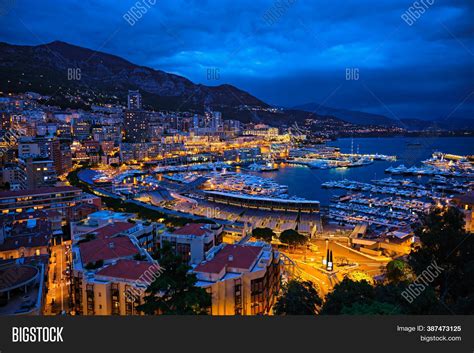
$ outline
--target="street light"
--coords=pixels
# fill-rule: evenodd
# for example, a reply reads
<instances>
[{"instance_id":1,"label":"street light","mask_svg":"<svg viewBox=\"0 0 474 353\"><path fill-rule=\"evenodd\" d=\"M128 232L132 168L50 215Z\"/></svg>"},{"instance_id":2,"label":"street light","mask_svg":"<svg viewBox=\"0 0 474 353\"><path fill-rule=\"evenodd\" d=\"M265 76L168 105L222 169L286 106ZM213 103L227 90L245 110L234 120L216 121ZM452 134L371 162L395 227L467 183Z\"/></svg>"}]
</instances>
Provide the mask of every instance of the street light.
<instances>
[{"instance_id":1,"label":"street light","mask_svg":"<svg viewBox=\"0 0 474 353\"><path fill-rule=\"evenodd\" d=\"M323 265L326 266L328 262L329 253L328 250L328 242L329 242L327 238L325 241L326 257L327 258L323 258Z\"/></svg>"},{"instance_id":2,"label":"street light","mask_svg":"<svg viewBox=\"0 0 474 353\"><path fill-rule=\"evenodd\" d=\"M328 264L327 269L328 271L332 271L333 269L333 259L332 250L330 250L328 260Z\"/></svg>"}]
</instances>

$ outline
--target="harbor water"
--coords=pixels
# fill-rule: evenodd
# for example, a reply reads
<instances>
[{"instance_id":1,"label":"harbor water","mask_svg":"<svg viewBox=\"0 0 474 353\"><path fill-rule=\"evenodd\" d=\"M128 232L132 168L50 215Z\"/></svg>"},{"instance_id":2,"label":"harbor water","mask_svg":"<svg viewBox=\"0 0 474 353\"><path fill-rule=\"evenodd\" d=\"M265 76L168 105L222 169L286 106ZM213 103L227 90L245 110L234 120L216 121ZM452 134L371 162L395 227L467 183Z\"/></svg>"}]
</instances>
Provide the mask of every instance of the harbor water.
<instances>
[{"instance_id":1,"label":"harbor water","mask_svg":"<svg viewBox=\"0 0 474 353\"><path fill-rule=\"evenodd\" d=\"M385 173L386 168L403 164L407 167L420 166L422 161L428 159L435 152L440 152L461 155L474 155L474 138L464 137L415 137L411 138L399 137L385 137L383 138L345 138L330 142L329 146L339 147L342 153L358 152L362 154L380 154L397 156L397 160L393 162L387 161L376 161L370 165L350 168L320 169L311 169L307 167L281 164L279 171L260 173L264 177L271 178L278 183L287 185L289 194L313 200L319 200L322 206L327 206L333 196L344 194L344 190L322 188L321 184L327 181L347 179L363 182L369 182L375 179L380 179L391 176ZM427 177L407 177L421 182L426 181Z\"/></svg>"}]
</instances>

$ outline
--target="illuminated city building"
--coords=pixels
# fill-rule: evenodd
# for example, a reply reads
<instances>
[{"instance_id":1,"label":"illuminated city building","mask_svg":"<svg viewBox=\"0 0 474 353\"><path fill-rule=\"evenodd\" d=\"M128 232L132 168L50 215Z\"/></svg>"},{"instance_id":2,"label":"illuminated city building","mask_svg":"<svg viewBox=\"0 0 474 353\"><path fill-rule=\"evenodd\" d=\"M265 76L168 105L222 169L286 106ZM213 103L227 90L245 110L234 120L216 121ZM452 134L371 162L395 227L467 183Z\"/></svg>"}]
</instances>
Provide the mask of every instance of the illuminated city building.
<instances>
[{"instance_id":1,"label":"illuminated city building","mask_svg":"<svg viewBox=\"0 0 474 353\"><path fill-rule=\"evenodd\" d=\"M208 252L216 246L222 243L222 232L223 228L221 225L213 224L191 223L185 226L170 232L165 232L160 235L160 246L163 247L167 243L171 245L176 254L180 256L184 262L192 264L198 264L204 260Z\"/></svg>"},{"instance_id":2,"label":"illuminated city building","mask_svg":"<svg viewBox=\"0 0 474 353\"><path fill-rule=\"evenodd\" d=\"M121 222L102 227L94 231L91 240L75 242L72 248L73 253L72 282L72 300L75 314L84 315L135 315L140 313L135 308L142 302L147 287L159 273L160 269L158 265L145 250L141 248L136 238L129 234L123 235L135 226L131 224L126 226Z\"/></svg>"},{"instance_id":3,"label":"illuminated city building","mask_svg":"<svg viewBox=\"0 0 474 353\"><path fill-rule=\"evenodd\" d=\"M31 210L53 209L56 210L66 217L66 212L68 208L82 202L82 192L79 188L67 186L62 186L60 187L52 187L26 190L10 191L0 192L0 211L4 214L12 212L19 212Z\"/></svg>"},{"instance_id":4,"label":"illuminated city building","mask_svg":"<svg viewBox=\"0 0 474 353\"><path fill-rule=\"evenodd\" d=\"M250 129L246 129L243 131L243 135L248 136L259 136L269 138L276 137L280 134L278 128L267 126L269 125L259 124Z\"/></svg>"},{"instance_id":5,"label":"illuminated city building","mask_svg":"<svg viewBox=\"0 0 474 353\"><path fill-rule=\"evenodd\" d=\"M155 250L159 240L160 234L163 233L165 228L163 224L155 222L149 222L140 220L136 220L136 215L128 213L121 213L103 210L86 215L88 216L80 221L71 223L71 237L74 242L80 241L88 235L92 235L97 237L110 238L123 235L134 237L137 241L141 248L151 252Z\"/></svg>"},{"instance_id":6,"label":"illuminated city building","mask_svg":"<svg viewBox=\"0 0 474 353\"><path fill-rule=\"evenodd\" d=\"M57 176L55 168L54 161L50 159L46 158L27 158L23 159L20 159L19 162L20 167L24 169L26 177L26 189L35 189L45 187L53 187L57 180Z\"/></svg>"},{"instance_id":7,"label":"illuminated city building","mask_svg":"<svg viewBox=\"0 0 474 353\"><path fill-rule=\"evenodd\" d=\"M129 90L128 93L127 105L129 110L141 110L142 108L142 99L141 95L138 90Z\"/></svg>"},{"instance_id":8,"label":"illuminated city building","mask_svg":"<svg viewBox=\"0 0 474 353\"><path fill-rule=\"evenodd\" d=\"M212 298L211 315L258 315L271 314L273 306L276 300L276 295L280 288L280 273L281 267L279 255L268 243L247 243L243 245L236 245L224 244L212 250L207 256L206 260L197 266L193 270L197 277L198 281L196 285L206 289Z\"/></svg>"},{"instance_id":9,"label":"illuminated city building","mask_svg":"<svg viewBox=\"0 0 474 353\"><path fill-rule=\"evenodd\" d=\"M125 137L127 142L133 142L131 143L140 142L146 142L150 141L150 130L148 122L147 115L145 111L137 110L126 110L125 113L124 125L125 131Z\"/></svg>"}]
</instances>

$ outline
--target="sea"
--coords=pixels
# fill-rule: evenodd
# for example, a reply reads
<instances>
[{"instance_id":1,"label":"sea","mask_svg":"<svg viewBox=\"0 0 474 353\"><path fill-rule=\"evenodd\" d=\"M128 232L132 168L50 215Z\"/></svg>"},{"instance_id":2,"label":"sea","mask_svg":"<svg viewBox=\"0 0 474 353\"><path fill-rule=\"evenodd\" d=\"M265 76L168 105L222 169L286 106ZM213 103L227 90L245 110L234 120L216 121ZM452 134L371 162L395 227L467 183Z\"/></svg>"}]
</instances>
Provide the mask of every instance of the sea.
<instances>
[{"instance_id":1,"label":"sea","mask_svg":"<svg viewBox=\"0 0 474 353\"><path fill-rule=\"evenodd\" d=\"M353 150L362 154L381 154L398 156L395 162L383 161L375 161L371 165L349 168L321 169L311 169L307 167L285 164L280 164L278 171L260 173L256 172L249 172L261 177L270 178L279 183L288 186L288 195L296 196L311 200L318 200L322 206L328 206L332 197L346 194L345 190L321 188L321 184L327 181L347 179L363 182L368 182L372 180L385 178L390 176L394 178L411 178L422 183L428 181L428 177L395 176L385 173L386 168L403 164L407 167L420 166L422 161L428 159L435 152L440 152L461 155L474 155L474 137L382 137L378 138L343 138L326 143L330 146L339 147L342 153L349 153ZM83 170L80 175L81 179L92 182L92 177L98 172L91 170ZM241 171L247 173L248 171Z\"/></svg>"},{"instance_id":2,"label":"sea","mask_svg":"<svg viewBox=\"0 0 474 353\"><path fill-rule=\"evenodd\" d=\"M385 178L392 175L385 173L386 168L403 164L408 167L415 166L420 166L422 161L428 159L435 152L440 152L461 155L474 155L474 138L470 137L382 137L378 138L344 138L329 142L328 146L339 147L342 153L350 153L353 145L353 151L363 154L381 154L398 156L395 162L383 161L377 161L367 166L348 168L324 169L311 169L307 167L282 164L279 171L259 173L262 177L270 178L281 184L287 185L289 194L307 199L320 201L322 206L328 206L332 197L344 194L345 190L321 188L321 184L327 181L347 179L363 182L368 182L372 180ZM427 177L411 177L421 182L427 181Z\"/></svg>"}]
</instances>

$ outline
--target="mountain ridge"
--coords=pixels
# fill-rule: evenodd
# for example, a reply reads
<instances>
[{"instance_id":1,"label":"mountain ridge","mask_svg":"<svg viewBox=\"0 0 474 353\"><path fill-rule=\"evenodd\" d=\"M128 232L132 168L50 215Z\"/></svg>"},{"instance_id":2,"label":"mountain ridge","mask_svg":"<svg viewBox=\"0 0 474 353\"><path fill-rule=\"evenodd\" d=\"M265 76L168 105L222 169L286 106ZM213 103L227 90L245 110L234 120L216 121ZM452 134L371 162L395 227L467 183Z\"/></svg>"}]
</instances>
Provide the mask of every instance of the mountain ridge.
<instances>
[{"instance_id":1,"label":"mountain ridge","mask_svg":"<svg viewBox=\"0 0 474 353\"><path fill-rule=\"evenodd\" d=\"M227 83L215 86L207 86L203 84L197 84L182 76L137 64L116 55L59 41L36 45L19 45L0 42L0 90L8 92L19 92L34 91L55 97L52 101L61 107L63 103L70 107L86 107L89 102L124 104L129 89L140 89L146 107L159 110L204 112L208 109L221 111L226 118L245 122L266 123L272 125L290 125L295 122L301 122L309 118L324 122L334 124L334 128L348 124L361 126L374 125L389 127L426 126L425 122L414 119L404 119L397 121L382 115L322 106L315 103L311 103L283 110L277 109L247 92ZM85 91L87 100L74 106L70 101L65 103L65 96L83 95ZM80 79L76 80L68 78L68 71L80 68ZM435 126L448 126L445 121Z\"/></svg>"},{"instance_id":2,"label":"mountain ridge","mask_svg":"<svg viewBox=\"0 0 474 353\"><path fill-rule=\"evenodd\" d=\"M92 88L102 92L108 92L123 99L129 89L138 89L144 94L144 102L149 104L154 108L181 110L191 109L204 111L207 107L224 110L241 106L258 106L264 108L271 107L267 103L236 87L228 84L223 84L216 86L208 86L194 83L187 78L133 63L118 56L58 41L48 43L35 46L15 45L0 41L0 89L14 91L23 89L25 92L29 87L21 87L22 81L45 94L58 93L54 86L74 88ZM68 70L80 68L80 80L68 80ZM47 85L47 81L51 81L52 85Z\"/></svg>"},{"instance_id":3,"label":"mountain ridge","mask_svg":"<svg viewBox=\"0 0 474 353\"><path fill-rule=\"evenodd\" d=\"M470 130L474 129L474 120L465 118L437 119L428 120L413 118L409 118L393 119L381 114L377 114L348 109L337 108L324 106L317 103L305 103L307 104L298 105L292 108L309 112L313 112L319 115L329 115L344 121L357 125L373 125L386 127L393 126L403 128L410 131L431 130L441 129L446 130Z\"/></svg>"},{"instance_id":4,"label":"mountain ridge","mask_svg":"<svg viewBox=\"0 0 474 353\"><path fill-rule=\"evenodd\" d=\"M370 113L354 110L337 108L325 106L317 103L308 103L292 107L295 109L311 112L322 115L331 115L336 117L347 122L352 123L358 125L366 125L389 126L396 126L400 127L401 125L400 121L392 119L380 114L376 114Z\"/></svg>"}]
</instances>

